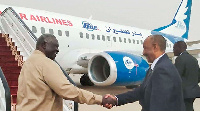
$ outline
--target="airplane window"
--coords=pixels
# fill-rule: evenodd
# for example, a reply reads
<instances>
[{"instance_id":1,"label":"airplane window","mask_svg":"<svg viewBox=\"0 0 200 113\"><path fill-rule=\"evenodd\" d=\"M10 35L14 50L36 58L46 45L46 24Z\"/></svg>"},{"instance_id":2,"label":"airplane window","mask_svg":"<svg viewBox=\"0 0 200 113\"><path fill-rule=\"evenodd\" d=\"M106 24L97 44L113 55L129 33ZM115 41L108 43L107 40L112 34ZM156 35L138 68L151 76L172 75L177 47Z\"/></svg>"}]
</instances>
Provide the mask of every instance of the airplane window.
<instances>
[{"instance_id":1,"label":"airplane window","mask_svg":"<svg viewBox=\"0 0 200 113\"><path fill-rule=\"evenodd\" d=\"M113 37L113 41L116 42L116 37Z\"/></svg>"},{"instance_id":2,"label":"airplane window","mask_svg":"<svg viewBox=\"0 0 200 113\"><path fill-rule=\"evenodd\" d=\"M107 36L107 40L110 41L110 36Z\"/></svg>"},{"instance_id":3,"label":"airplane window","mask_svg":"<svg viewBox=\"0 0 200 113\"><path fill-rule=\"evenodd\" d=\"M83 38L83 33L82 32L78 33L80 34L80 38Z\"/></svg>"},{"instance_id":4,"label":"airplane window","mask_svg":"<svg viewBox=\"0 0 200 113\"><path fill-rule=\"evenodd\" d=\"M141 40L141 44L143 44L143 40Z\"/></svg>"},{"instance_id":5,"label":"airplane window","mask_svg":"<svg viewBox=\"0 0 200 113\"><path fill-rule=\"evenodd\" d=\"M32 31L33 33L37 33L37 28L34 26L32 26Z\"/></svg>"},{"instance_id":6,"label":"airplane window","mask_svg":"<svg viewBox=\"0 0 200 113\"><path fill-rule=\"evenodd\" d=\"M105 37L106 36L102 35L102 40L105 41Z\"/></svg>"},{"instance_id":7,"label":"airplane window","mask_svg":"<svg viewBox=\"0 0 200 113\"><path fill-rule=\"evenodd\" d=\"M53 29L49 29L49 33L53 35L54 33Z\"/></svg>"},{"instance_id":8,"label":"airplane window","mask_svg":"<svg viewBox=\"0 0 200 113\"><path fill-rule=\"evenodd\" d=\"M135 40L133 38L133 44L135 44Z\"/></svg>"},{"instance_id":9,"label":"airplane window","mask_svg":"<svg viewBox=\"0 0 200 113\"><path fill-rule=\"evenodd\" d=\"M62 36L62 31L60 30L58 30L58 35L61 36Z\"/></svg>"},{"instance_id":10,"label":"airplane window","mask_svg":"<svg viewBox=\"0 0 200 113\"><path fill-rule=\"evenodd\" d=\"M66 36L69 37L69 31L65 31Z\"/></svg>"},{"instance_id":11,"label":"airplane window","mask_svg":"<svg viewBox=\"0 0 200 113\"><path fill-rule=\"evenodd\" d=\"M45 28L43 27L41 27L41 33L44 34L45 34Z\"/></svg>"},{"instance_id":12,"label":"airplane window","mask_svg":"<svg viewBox=\"0 0 200 113\"><path fill-rule=\"evenodd\" d=\"M100 40L100 35L97 35L97 40Z\"/></svg>"},{"instance_id":13,"label":"airplane window","mask_svg":"<svg viewBox=\"0 0 200 113\"><path fill-rule=\"evenodd\" d=\"M86 33L86 38L89 39L89 35L90 34Z\"/></svg>"},{"instance_id":14,"label":"airplane window","mask_svg":"<svg viewBox=\"0 0 200 113\"><path fill-rule=\"evenodd\" d=\"M137 44L139 44L139 40L135 40L137 41Z\"/></svg>"},{"instance_id":15,"label":"airplane window","mask_svg":"<svg viewBox=\"0 0 200 113\"><path fill-rule=\"evenodd\" d=\"M171 44L169 44L170 49L171 48Z\"/></svg>"},{"instance_id":16,"label":"airplane window","mask_svg":"<svg viewBox=\"0 0 200 113\"><path fill-rule=\"evenodd\" d=\"M128 39L129 43L131 43L131 39Z\"/></svg>"},{"instance_id":17,"label":"airplane window","mask_svg":"<svg viewBox=\"0 0 200 113\"><path fill-rule=\"evenodd\" d=\"M124 43L126 43L126 38L124 38Z\"/></svg>"},{"instance_id":18,"label":"airplane window","mask_svg":"<svg viewBox=\"0 0 200 113\"><path fill-rule=\"evenodd\" d=\"M120 38L119 36L119 41L122 42L121 36Z\"/></svg>"},{"instance_id":19,"label":"airplane window","mask_svg":"<svg viewBox=\"0 0 200 113\"><path fill-rule=\"evenodd\" d=\"M95 39L95 35L93 34L91 34L93 41Z\"/></svg>"}]
</instances>

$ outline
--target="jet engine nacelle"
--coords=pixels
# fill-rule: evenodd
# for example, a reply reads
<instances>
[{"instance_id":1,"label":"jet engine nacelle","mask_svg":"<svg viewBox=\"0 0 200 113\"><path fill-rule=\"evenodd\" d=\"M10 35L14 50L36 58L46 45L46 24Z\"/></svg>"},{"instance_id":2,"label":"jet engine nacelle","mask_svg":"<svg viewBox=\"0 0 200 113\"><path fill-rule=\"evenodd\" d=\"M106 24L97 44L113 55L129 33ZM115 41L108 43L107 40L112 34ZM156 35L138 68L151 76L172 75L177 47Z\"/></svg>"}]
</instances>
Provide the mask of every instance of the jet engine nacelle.
<instances>
[{"instance_id":1,"label":"jet engine nacelle","mask_svg":"<svg viewBox=\"0 0 200 113\"><path fill-rule=\"evenodd\" d=\"M145 76L149 66L147 62L140 56L138 56L128 53L124 52L112 51L106 51L96 55L90 59L88 67L88 74L90 79L95 85L99 86L116 85L120 86L121 85L126 86L130 85L134 85L138 84L142 82Z\"/></svg>"}]
</instances>

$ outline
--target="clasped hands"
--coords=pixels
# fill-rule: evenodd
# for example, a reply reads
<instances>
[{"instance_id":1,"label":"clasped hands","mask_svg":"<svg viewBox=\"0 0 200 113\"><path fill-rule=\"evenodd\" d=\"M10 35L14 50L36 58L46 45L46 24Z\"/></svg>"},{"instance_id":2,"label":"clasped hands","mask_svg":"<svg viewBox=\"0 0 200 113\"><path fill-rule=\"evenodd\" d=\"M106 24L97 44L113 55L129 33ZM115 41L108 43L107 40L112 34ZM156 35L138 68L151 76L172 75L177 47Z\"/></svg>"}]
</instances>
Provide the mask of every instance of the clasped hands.
<instances>
[{"instance_id":1,"label":"clasped hands","mask_svg":"<svg viewBox=\"0 0 200 113\"><path fill-rule=\"evenodd\" d=\"M117 102L117 100L115 96L113 95L107 94L103 96L102 103L103 107L105 107L109 109L110 109L114 106L116 106Z\"/></svg>"}]
</instances>

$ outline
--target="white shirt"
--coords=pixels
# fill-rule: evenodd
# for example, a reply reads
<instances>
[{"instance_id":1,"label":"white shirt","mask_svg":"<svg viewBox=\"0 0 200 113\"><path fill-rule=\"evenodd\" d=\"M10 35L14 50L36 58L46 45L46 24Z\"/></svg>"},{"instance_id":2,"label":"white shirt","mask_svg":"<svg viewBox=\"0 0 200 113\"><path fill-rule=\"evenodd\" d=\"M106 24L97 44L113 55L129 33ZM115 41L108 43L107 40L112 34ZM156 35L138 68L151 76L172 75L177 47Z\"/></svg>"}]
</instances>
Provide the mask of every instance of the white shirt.
<instances>
[{"instance_id":1,"label":"white shirt","mask_svg":"<svg viewBox=\"0 0 200 113\"><path fill-rule=\"evenodd\" d=\"M183 54L183 53L184 52L180 53L180 55L179 56Z\"/></svg>"},{"instance_id":2,"label":"white shirt","mask_svg":"<svg viewBox=\"0 0 200 113\"><path fill-rule=\"evenodd\" d=\"M151 66L152 71L153 70L157 62L165 53L163 54L154 60Z\"/></svg>"}]
</instances>

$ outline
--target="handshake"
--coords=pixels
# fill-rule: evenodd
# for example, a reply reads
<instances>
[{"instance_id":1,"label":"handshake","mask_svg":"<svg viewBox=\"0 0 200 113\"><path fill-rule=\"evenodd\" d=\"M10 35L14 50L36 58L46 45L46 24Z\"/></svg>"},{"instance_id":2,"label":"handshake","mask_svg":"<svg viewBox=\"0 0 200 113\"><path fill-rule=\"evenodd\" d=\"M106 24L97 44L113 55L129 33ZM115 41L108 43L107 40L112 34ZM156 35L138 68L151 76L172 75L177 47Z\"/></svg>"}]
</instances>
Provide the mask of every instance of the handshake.
<instances>
[{"instance_id":1,"label":"handshake","mask_svg":"<svg viewBox=\"0 0 200 113\"><path fill-rule=\"evenodd\" d=\"M103 107L106 107L107 109L111 109L112 107L117 105L117 98L113 95L107 94L103 96L102 103Z\"/></svg>"}]
</instances>

